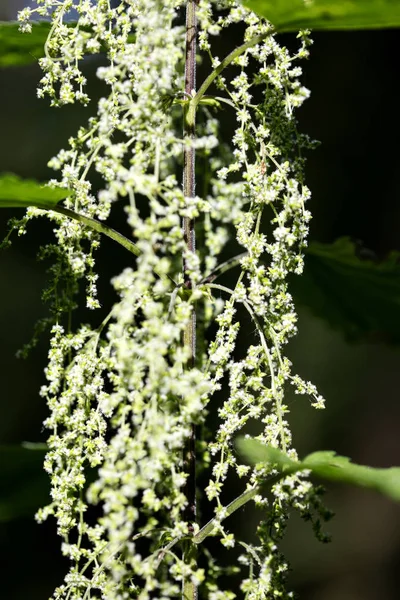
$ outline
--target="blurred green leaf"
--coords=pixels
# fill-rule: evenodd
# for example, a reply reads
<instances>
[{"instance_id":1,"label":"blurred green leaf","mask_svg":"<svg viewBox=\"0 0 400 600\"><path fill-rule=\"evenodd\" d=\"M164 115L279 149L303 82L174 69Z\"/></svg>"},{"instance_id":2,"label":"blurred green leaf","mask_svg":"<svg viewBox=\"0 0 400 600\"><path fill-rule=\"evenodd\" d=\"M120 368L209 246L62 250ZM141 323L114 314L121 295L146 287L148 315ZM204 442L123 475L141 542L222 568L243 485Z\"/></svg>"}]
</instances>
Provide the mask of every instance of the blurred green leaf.
<instances>
[{"instance_id":1,"label":"blurred green leaf","mask_svg":"<svg viewBox=\"0 0 400 600\"><path fill-rule=\"evenodd\" d=\"M33 519L36 512L40 507L45 506L51 501L50 492L50 482L48 474L43 469L44 458L48 450L48 445L41 443L24 442L20 445L15 444L5 445L0 445L0 523L14 520L25 517L29 517ZM85 474L86 480L85 488L96 480L98 472L96 468L88 468Z\"/></svg>"},{"instance_id":2,"label":"blurred green leaf","mask_svg":"<svg viewBox=\"0 0 400 600\"><path fill-rule=\"evenodd\" d=\"M244 437L239 437L236 441L236 446L239 454L243 455L248 462L252 464L263 463L270 463L276 465L278 469L287 471L287 469L291 469L298 470L298 463L289 458L286 454L279 449L264 444L257 439Z\"/></svg>"},{"instance_id":3,"label":"blurred green leaf","mask_svg":"<svg viewBox=\"0 0 400 600\"><path fill-rule=\"evenodd\" d=\"M387 496L396 501L400 501L400 467L393 467L384 469L380 468L375 468L351 463L350 459L346 457L337 455L332 451L320 451L308 455L302 462L304 467L312 470L313 474L321 478L373 489Z\"/></svg>"},{"instance_id":4,"label":"blurred green leaf","mask_svg":"<svg viewBox=\"0 0 400 600\"><path fill-rule=\"evenodd\" d=\"M241 437L237 440L236 445L239 452L250 464L269 463L286 475L297 471L308 470L314 475L322 479L344 483L372 489L396 501L400 501L400 467L394 467L383 469L354 464L347 457L339 456L333 451L321 451L310 454L301 461L294 461L281 451L252 438Z\"/></svg>"},{"instance_id":5,"label":"blurred green leaf","mask_svg":"<svg viewBox=\"0 0 400 600\"><path fill-rule=\"evenodd\" d=\"M41 443L31 442L25 441L27 442L22 442L21 446L25 449L37 451L41 451L40 452L49 450L48 449L48 445L45 443Z\"/></svg>"},{"instance_id":6,"label":"blurred green leaf","mask_svg":"<svg viewBox=\"0 0 400 600\"><path fill-rule=\"evenodd\" d=\"M380 262L369 259L363 259L356 256L357 246L347 238L340 238L332 244L311 243L307 251L303 276L292 278L291 289L296 301L308 307L317 316L325 319L331 326L341 330L350 340L379 333L387 341L396 342L400 341L400 320L398 316L400 312L400 268L399 253L392 252L385 260Z\"/></svg>"},{"instance_id":7,"label":"blurred green leaf","mask_svg":"<svg viewBox=\"0 0 400 600\"><path fill-rule=\"evenodd\" d=\"M55 205L61 200L67 197L71 194L70 190L57 188L53 189L33 180L23 179L13 174L0 174L0 208L11 208L9 207L22 208L32 206L50 208Z\"/></svg>"},{"instance_id":8,"label":"blurred green leaf","mask_svg":"<svg viewBox=\"0 0 400 600\"><path fill-rule=\"evenodd\" d=\"M5 67L26 65L32 63L36 63L38 59L44 56L44 45L48 34L50 30L50 22L44 22L34 23L32 27L32 33L28 34L24 34L19 31L19 24L15 22L0 22L0 67Z\"/></svg>"},{"instance_id":9,"label":"blurred green leaf","mask_svg":"<svg viewBox=\"0 0 400 600\"><path fill-rule=\"evenodd\" d=\"M15 22L0 22L0 67L10 67L27 65L36 62L45 55L44 46L52 24L48 21L32 22L32 33L23 33L19 31L19 23ZM80 26L80 33L88 37L91 35L91 28ZM136 37L133 33L128 36L128 40L131 44ZM72 21L64 23L68 27L75 27L76 23ZM101 46L101 51L105 51L105 47Z\"/></svg>"},{"instance_id":10,"label":"blurred green leaf","mask_svg":"<svg viewBox=\"0 0 400 600\"><path fill-rule=\"evenodd\" d=\"M258 14L268 19L275 27L280 32L296 31L309 28L316 30L343 29L368 29L396 27L400 27L400 2L396 0L243 0L243 4Z\"/></svg>"},{"instance_id":11,"label":"blurred green leaf","mask_svg":"<svg viewBox=\"0 0 400 600\"><path fill-rule=\"evenodd\" d=\"M24 208L32 206L45 210L50 210L58 213L77 221L94 230L111 238L136 256L140 256L141 252L137 246L130 240L121 234L105 224L83 214L78 213L64 207L57 205L59 201L71 195L71 191L66 189L45 187L41 184L33 180L23 179L13 174L0 174L0 208ZM168 279L175 285L175 281L167 275L158 273L156 270L154 271L159 277ZM3 247L6 247L8 243L8 237L3 243Z\"/></svg>"},{"instance_id":12,"label":"blurred green leaf","mask_svg":"<svg viewBox=\"0 0 400 600\"><path fill-rule=\"evenodd\" d=\"M43 461L46 450L38 445L34 451L19 445L0 445L0 475L2 483L0 497L0 522L9 521L26 516L32 517L39 507L49 502L49 483L47 474L43 470Z\"/></svg>"}]
</instances>

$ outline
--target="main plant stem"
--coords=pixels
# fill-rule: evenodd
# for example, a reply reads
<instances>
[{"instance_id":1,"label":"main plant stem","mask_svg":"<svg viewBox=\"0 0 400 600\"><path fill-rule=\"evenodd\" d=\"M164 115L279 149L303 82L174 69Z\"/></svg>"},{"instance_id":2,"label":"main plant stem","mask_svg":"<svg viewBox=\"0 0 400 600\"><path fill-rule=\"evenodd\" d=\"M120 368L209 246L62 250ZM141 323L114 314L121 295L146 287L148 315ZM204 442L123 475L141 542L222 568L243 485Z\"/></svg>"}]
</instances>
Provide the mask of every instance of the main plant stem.
<instances>
[{"instance_id":1,"label":"main plant stem","mask_svg":"<svg viewBox=\"0 0 400 600\"><path fill-rule=\"evenodd\" d=\"M196 426L192 423L191 432L184 449L184 468L187 478L184 492L187 499L187 505L183 515L189 530L189 534L193 533L196 516ZM196 47L197 25L196 10L197 0L187 0L186 11L186 50L185 73L185 93L191 96L195 90L196 82ZM185 142L184 153L183 190L185 198L195 197L195 151L193 142L195 137L195 110L189 120L184 114L184 138ZM193 306L191 317L184 333L184 345L189 351L189 359L187 365L189 369L195 367L196 351L196 317L195 306ZM192 253L196 252L195 239L195 223L193 218L183 217L183 229L187 252ZM185 576L183 580L182 595L184 600L197 600L197 587L190 577ZM189 565L196 560L196 546L190 538L184 547L183 556L184 562ZM183 270L183 279L185 288L190 291L192 284L187 261L184 257Z\"/></svg>"}]
</instances>

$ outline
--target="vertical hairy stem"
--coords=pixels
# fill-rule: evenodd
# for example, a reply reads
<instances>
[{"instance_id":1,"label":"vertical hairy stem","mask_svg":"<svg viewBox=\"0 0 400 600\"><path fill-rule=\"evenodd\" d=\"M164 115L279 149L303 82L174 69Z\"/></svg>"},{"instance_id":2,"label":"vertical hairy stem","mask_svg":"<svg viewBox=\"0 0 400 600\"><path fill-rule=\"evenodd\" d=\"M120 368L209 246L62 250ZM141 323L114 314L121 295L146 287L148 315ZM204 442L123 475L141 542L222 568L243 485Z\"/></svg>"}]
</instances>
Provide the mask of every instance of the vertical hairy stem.
<instances>
[{"instance_id":1,"label":"vertical hairy stem","mask_svg":"<svg viewBox=\"0 0 400 600\"><path fill-rule=\"evenodd\" d=\"M196 426L192 424L190 436L184 449L184 467L187 477L185 492L188 503L185 510L184 518L188 525L191 534L196 518ZM185 74L185 92L191 96L196 87L196 47L197 25L196 10L197 0L187 0L186 11L186 51ZM195 192L195 150L192 144L185 145L184 156L183 189L185 197L193 197ZM196 352L196 316L195 307L193 307L192 315L184 333L184 345L191 350L187 368L193 368L195 364ZM188 252L195 252L195 220L184 216L183 221L184 238ZM186 111L184 117L184 139L193 142L195 135L195 111L189 119ZM185 577L183 583L183 600L197 600L197 587L189 577ZM189 541L184 551L184 561L189 564L195 556L196 548L192 541ZM183 271L184 287L189 290L192 286L187 262L184 258Z\"/></svg>"}]
</instances>

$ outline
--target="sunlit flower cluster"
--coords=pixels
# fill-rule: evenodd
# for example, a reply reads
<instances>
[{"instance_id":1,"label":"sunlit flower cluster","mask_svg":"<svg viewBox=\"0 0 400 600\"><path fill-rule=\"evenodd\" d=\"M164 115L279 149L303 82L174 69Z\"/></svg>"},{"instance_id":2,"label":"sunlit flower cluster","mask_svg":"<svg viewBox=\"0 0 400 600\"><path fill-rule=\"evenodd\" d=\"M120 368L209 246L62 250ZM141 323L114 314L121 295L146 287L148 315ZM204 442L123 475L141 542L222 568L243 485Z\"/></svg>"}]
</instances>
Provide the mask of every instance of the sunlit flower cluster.
<instances>
[{"instance_id":1,"label":"sunlit flower cluster","mask_svg":"<svg viewBox=\"0 0 400 600\"><path fill-rule=\"evenodd\" d=\"M57 243L45 252L56 254L57 266L54 271L55 289L54 319L45 386L40 390L51 411L44 425L50 430L45 468L52 481L51 503L37 514L39 521L55 515L64 555L71 559L71 570L53 596L56 600L177 598L181 595L181 581L190 578L208 600L238 598L236 592L219 588L218 575L225 570L210 559L208 571L182 559L178 544L192 533L184 519L186 473L182 466L182 450L193 425L203 425L217 392L226 386L230 392L218 410L219 427L206 447L199 445L199 458L211 472L205 495L215 508L214 533L228 550L238 542L229 529L228 515L221 499L228 474L237 476L242 489L254 490L269 473L267 466L252 468L238 460L233 440L256 422L258 438L295 456L288 419L287 390L292 385L297 393L309 395L315 408L325 404L315 387L294 374L284 346L296 332L297 316L288 285L288 274L301 274L311 214L306 207L310 194L302 179L302 150L311 145L307 137L298 133L293 111L309 96L298 80L302 72L295 61L308 56L309 32L299 34L299 50L293 55L278 43L269 23L232 1L199 0L199 44L204 63L215 69L221 59L213 55L213 38L237 23L245 23L244 42L262 34L265 40L249 47L233 61L235 74L217 76L218 110L234 110L236 125L229 145L219 142L218 118L205 104L199 106L196 140L182 139L182 105L190 101L182 95L185 59L184 0L124 0L113 8L108 0L36 0L36 6L20 11L21 29L29 33L33 16L52 17L52 24L41 65L44 72L38 91L39 97L48 96L55 107L74 102L88 103L83 56L102 51L108 62L96 72L110 92L98 102L97 113L49 163L60 175L49 183L72 191L64 207L104 222L117 202L123 202L138 254L135 265L114 276L112 283L119 299L97 329L83 326L73 331L70 316L80 278L87 278L87 308L99 309L94 256L101 239L82 224L52 213ZM240 593L249 600L292 596L284 590L287 565L276 544L284 534L290 507L304 514L320 508L308 479L293 475L274 485L270 501L260 491L254 498L268 516L259 526L259 546L242 543ZM185 198L180 184L183 145L194 144L198 157L207 162L207 173L193 198ZM194 311L199 312L198 326L205 340L199 347L196 365L188 368L189 351L182 341ZM201 244L195 254L186 248L181 223L183 216L198 220ZM221 256L234 236L239 254L225 269ZM229 268L238 270L236 285L224 286L223 273ZM250 321L254 335L244 348L240 341ZM184 259L191 286L184 288L181 272ZM206 326L215 321L218 327L212 340ZM24 222L44 212L30 208ZM93 175L102 179L101 189L93 189ZM67 21L72 9L77 12L77 24Z\"/></svg>"}]
</instances>

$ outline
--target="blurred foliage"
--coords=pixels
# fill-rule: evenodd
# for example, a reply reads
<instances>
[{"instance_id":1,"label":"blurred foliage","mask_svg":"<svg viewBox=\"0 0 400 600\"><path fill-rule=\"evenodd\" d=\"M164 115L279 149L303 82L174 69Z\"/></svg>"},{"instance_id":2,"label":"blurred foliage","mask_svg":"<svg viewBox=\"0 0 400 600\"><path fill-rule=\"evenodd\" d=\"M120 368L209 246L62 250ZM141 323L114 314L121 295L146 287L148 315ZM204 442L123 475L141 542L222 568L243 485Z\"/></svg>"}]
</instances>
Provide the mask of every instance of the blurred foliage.
<instances>
[{"instance_id":1,"label":"blurred foliage","mask_svg":"<svg viewBox=\"0 0 400 600\"><path fill-rule=\"evenodd\" d=\"M45 451L43 445L27 447L16 445L0 445L0 475L2 483L2 491L0 499L0 522L9 521L26 516L32 516L39 507L49 503L49 483L47 474L43 470L43 462Z\"/></svg>"},{"instance_id":2,"label":"blurred foliage","mask_svg":"<svg viewBox=\"0 0 400 600\"><path fill-rule=\"evenodd\" d=\"M279 32L296 31L309 28L315 30L346 29L362 29L400 27L400 3L396 0L314 0L310 2L295 0L244 0L243 4L258 14L268 18Z\"/></svg>"},{"instance_id":3,"label":"blurred foliage","mask_svg":"<svg viewBox=\"0 0 400 600\"><path fill-rule=\"evenodd\" d=\"M357 256L358 246L348 238L343 237L331 244L311 243L308 249L303 275L292 279L292 291L296 301L308 307L317 316L324 319L333 327L342 331L348 338L353 340L377 335L390 342L400 342L400 321L398 317L400 309L400 265L398 252L392 252L383 262Z\"/></svg>"},{"instance_id":4,"label":"blurred foliage","mask_svg":"<svg viewBox=\"0 0 400 600\"><path fill-rule=\"evenodd\" d=\"M236 443L239 453L251 464L268 463L275 466L282 475L289 475L305 469L320 479L353 485L372 489L386 496L395 501L400 501L400 467L394 467L383 469L360 465L352 463L349 458L337 455L332 451L320 451L310 454L300 461L295 461L278 449L264 444L257 439L240 437Z\"/></svg>"},{"instance_id":5,"label":"blurred foliage","mask_svg":"<svg viewBox=\"0 0 400 600\"><path fill-rule=\"evenodd\" d=\"M0 22L0 67L22 66L31 63L36 63L38 59L44 56L44 45L50 30L50 22L42 22L33 24L32 31L30 34L22 34L19 30L19 24L15 22Z\"/></svg>"},{"instance_id":6,"label":"blurred foliage","mask_svg":"<svg viewBox=\"0 0 400 600\"><path fill-rule=\"evenodd\" d=\"M22 66L32 63L37 63L38 59L45 55L44 46L52 24L48 21L32 22L32 29L31 33L22 33L19 29L19 22L12 22L0 21L0 68ZM90 37L90 27L80 27L80 34ZM71 28L77 25L74 21L70 21L65 24ZM133 33L128 38L130 42L135 38Z\"/></svg>"},{"instance_id":7,"label":"blurred foliage","mask_svg":"<svg viewBox=\"0 0 400 600\"><path fill-rule=\"evenodd\" d=\"M315 0L311 3L301 3L297 0L244 0L245 6L264 16L273 23L277 30L282 32L297 31L302 28L311 28L315 30L336 29L360 29L394 27L400 27L400 3L392 0L333 0ZM0 22L0 67L19 66L37 62L39 58L44 57L44 45L50 29L50 23L46 21L33 23L31 34L21 34L18 22Z\"/></svg>"}]
</instances>

